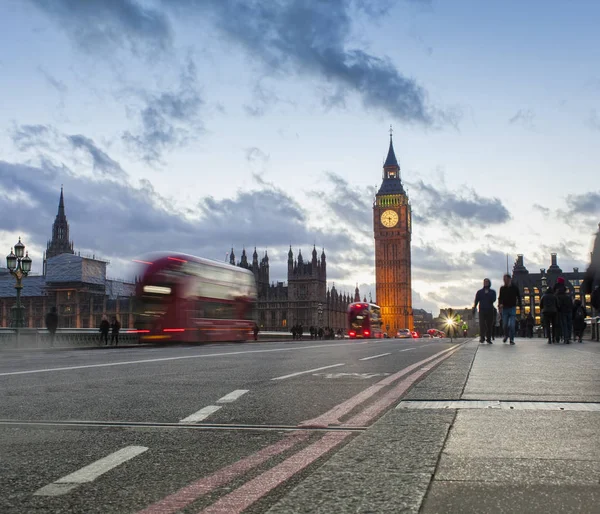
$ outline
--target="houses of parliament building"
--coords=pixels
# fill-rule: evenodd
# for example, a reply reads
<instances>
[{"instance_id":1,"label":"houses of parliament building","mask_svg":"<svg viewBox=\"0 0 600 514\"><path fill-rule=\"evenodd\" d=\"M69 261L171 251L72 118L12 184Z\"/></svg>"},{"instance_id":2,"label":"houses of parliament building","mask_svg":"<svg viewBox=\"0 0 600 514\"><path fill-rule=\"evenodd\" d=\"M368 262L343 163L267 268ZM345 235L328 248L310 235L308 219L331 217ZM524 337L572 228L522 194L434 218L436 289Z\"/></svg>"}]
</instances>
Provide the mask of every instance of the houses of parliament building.
<instances>
[{"instance_id":1,"label":"houses of parliament building","mask_svg":"<svg viewBox=\"0 0 600 514\"><path fill-rule=\"evenodd\" d=\"M52 227L52 236L47 245L43 260L43 270L41 275L30 274L25 280L21 295L26 328L44 328L45 316L51 307L57 307L60 328L98 328L103 316L119 318L123 328L133 328L135 321L134 303L135 283L107 278L107 262L93 257L84 257L75 253L65 209L64 193L61 189L57 214ZM288 330L295 325L302 325L307 331L310 326L345 330L347 306L354 300L360 301L358 287L353 296L338 292L334 286L327 288L326 257L324 250L319 257L314 247L310 259L305 262L300 250L295 258L291 248L288 254L287 285L283 282L270 282L269 269L269 259L267 252L259 261L256 249L250 263L244 249L237 263L232 249L229 257L230 263L251 270L254 274L258 288L257 321L262 330ZM15 281L6 268L0 268L0 327L10 327L11 309L16 302Z\"/></svg>"}]
</instances>

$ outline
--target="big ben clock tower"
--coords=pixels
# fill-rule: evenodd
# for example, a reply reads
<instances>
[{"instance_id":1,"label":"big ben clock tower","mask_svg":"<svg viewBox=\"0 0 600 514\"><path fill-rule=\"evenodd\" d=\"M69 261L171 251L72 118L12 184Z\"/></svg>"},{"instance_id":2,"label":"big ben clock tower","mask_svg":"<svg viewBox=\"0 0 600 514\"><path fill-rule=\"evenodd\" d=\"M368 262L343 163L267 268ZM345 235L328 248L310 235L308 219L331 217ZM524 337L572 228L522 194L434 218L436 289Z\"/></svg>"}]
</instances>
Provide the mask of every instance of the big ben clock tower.
<instances>
[{"instance_id":1,"label":"big ben clock tower","mask_svg":"<svg viewBox=\"0 0 600 514\"><path fill-rule=\"evenodd\" d=\"M373 208L374 218L375 257L376 275L376 300L381 309L383 324L385 330L389 326L388 334L393 337L398 329L403 328L413 329L412 293L411 284L411 207L400 178L400 168L394 152L391 129L389 150L383 168L383 178L381 186L376 196Z\"/></svg>"}]
</instances>

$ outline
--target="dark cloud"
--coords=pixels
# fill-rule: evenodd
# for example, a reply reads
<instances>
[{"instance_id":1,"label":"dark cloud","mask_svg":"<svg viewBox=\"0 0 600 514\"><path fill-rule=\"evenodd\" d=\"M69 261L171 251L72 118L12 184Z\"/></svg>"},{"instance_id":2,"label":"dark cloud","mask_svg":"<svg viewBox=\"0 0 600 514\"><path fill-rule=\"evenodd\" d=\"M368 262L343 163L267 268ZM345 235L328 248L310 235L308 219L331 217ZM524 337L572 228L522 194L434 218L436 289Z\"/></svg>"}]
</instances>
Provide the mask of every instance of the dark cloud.
<instances>
[{"instance_id":1,"label":"dark cloud","mask_svg":"<svg viewBox=\"0 0 600 514\"><path fill-rule=\"evenodd\" d=\"M51 152L65 156L74 157L73 149L81 151L91 162L93 170L98 174L121 180L127 178L127 174L122 168L120 164L114 160L90 138L80 134L68 135L60 132L51 125L22 125L14 127L11 133L12 141L21 152L35 152L40 156L45 155L45 152ZM79 165L78 161L71 159Z\"/></svg>"},{"instance_id":2,"label":"dark cloud","mask_svg":"<svg viewBox=\"0 0 600 514\"><path fill-rule=\"evenodd\" d=\"M42 67L38 65L38 70L42 75L45 79L48 84L61 94L65 94L68 90L66 84L55 77L47 71Z\"/></svg>"},{"instance_id":3,"label":"dark cloud","mask_svg":"<svg viewBox=\"0 0 600 514\"><path fill-rule=\"evenodd\" d=\"M93 169L104 175L110 176L121 179L125 179L127 176L121 167L119 163L115 161L96 145L93 140L82 135L71 135L66 137L71 144L76 149L82 150L90 156L92 160Z\"/></svg>"},{"instance_id":4,"label":"dark cloud","mask_svg":"<svg viewBox=\"0 0 600 514\"><path fill-rule=\"evenodd\" d=\"M426 91L414 79L403 75L388 58L376 56L357 48L350 48L350 35L352 31L352 16L356 9L372 15L382 15L390 7L384 3L350 0L331 0L327 2L308 2L304 0L283 0L267 2L255 0L170 0L162 2L166 7L173 8L180 14L186 15L195 12L204 19L208 18L229 38L237 42L254 58L260 59L270 72L281 74L291 73L303 75L308 73L357 93L366 107L380 109L397 119L429 125L451 123L455 116L447 112L439 111L428 104Z\"/></svg>"},{"instance_id":5,"label":"dark cloud","mask_svg":"<svg viewBox=\"0 0 600 514\"><path fill-rule=\"evenodd\" d=\"M549 208L537 203L534 203L533 206L534 209L540 212L545 216L549 216L552 212Z\"/></svg>"},{"instance_id":6,"label":"dark cloud","mask_svg":"<svg viewBox=\"0 0 600 514\"><path fill-rule=\"evenodd\" d=\"M11 132L10 135L14 145L21 151L27 151L31 149L47 149L49 146L49 141L53 138L55 138L57 133L51 126L37 124L35 125L25 125L15 126Z\"/></svg>"},{"instance_id":7,"label":"dark cloud","mask_svg":"<svg viewBox=\"0 0 600 514\"><path fill-rule=\"evenodd\" d=\"M489 250L485 251L481 250L473 253L472 257L474 265L484 270L494 271L498 274L506 270L507 258L507 254L501 251L493 250ZM508 259L509 268L513 268L510 255Z\"/></svg>"},{"instance_id":8,"label":"dark cloud","mask_svg":"<svg viewBox=\"0 0 600 514\"><path fill-rule=\"evenodd\" d=\"M504 223L512 219L510 214L499 198L492 198L482 197L472 189L464 188L460 191L451 191L443 187L437 188L433 185L425 184L422 180L411 185L415 194L413 199L415 206L415 219L424 224L429 224L437 222L447 226L457 225L462 226L474 225L479 226Z\"/></svg>"},{"instance_id":9,"label":"dark cloud","mask_svg":"<svg viewBox=\"0 0 600 514\"><path fill-rule=\"evenodd\" d=\"M530 109L519 109L509 120L510 125L519 125L525 128L530 129L534 128L535 113Z\"/></svg>"},{"instance_id":10,"label":"dark cloud","mask_svg":"<svg viewBox=\"0 0 600 514\"><path fill-rule=\"evenodd\" d=\"M259 162L264 164L270 160L270 156L257 147L249 147L245 151L246 158L248 162L253 163Z\"/></svg>"},{"instance_id":11,"label":"dark cloud","mask_svg":"<svg viewBox=\"0 0 600 514\"><path fill-rule=\"evenodd\" d=\"M464 269L464 261L456 260L455 256L431 244L422 245L412 244L412 265L413 269L425 272L425 276L432 272L441 272L446 273L455 272Z\"/></svg>"},{"instance_id":12,"label":"dark cloud","mask_svg":"<svg viewBox=\"0 0 600 514\"><path fill-rule=\"evenodd\" d=\"M165 13L149 7L136 0L28 0L58 22L59 26L84 50L91 53L102 53L108 56L117 49L125 48L137 54L141 53L155 57L157 52L165 51L170 45L172 36L169 21Z\"/></svg>"},{"instance_id":13,"label":"dark cloud","mask_svg":"<svg viewBox=\"0 0 600 514\"><path fill-rule=\"evenodd\" d=\"M182 146L203 132L203 127L199 117L200 111L204 103L198 91L196 67L190 59L181 73L179 90L175 91L168 91L157 93L142 91L138 92L138 96L143 99L144 105L139 111L140 130L136 132L126 131L122 137L125 142L138 153L143 160L152 164L160 162L163 153L173 148Z\"/></svg>"},{"instance_id":14,"label":"dark cloud","mask_svg":"<svg viewBox=\"0 0 600 514\"><path fill-rule=\"evenodd\" d=\"M331 187L324 190L316 191L312 191L310 194L318 198L331 215L346 225L349 229L361 231L365 235L372 238L372 200L374 196L374 190L368 189L367 190L351 186L349 182L341 176L332 172L326 171L324 174L325 178Z\"/></svg>"},{"instance_id":15,"label":"dark cloud","mask_svg":"<svg viewBox=\"0 0 600 514\"><path fill-rule=\"evenodd\" d=\"M309 258L313 243L326 248L331 277L351 278L353 240L347 232L335 230L325 231L311 228L305 210L287 193L265 182L259 183L257 189L240 191L232 198L218 199L207 197L201 201L193 217L187 217L175 207L177 203L159 194L146 179L134 186L123 180L116 188L112 178L104 175L96 176L92 180L64 166L57 166L46 160L38 167L0 161L0 212L10 212L18 209L20 214L17 219L5 216L0 217L0 230L19 231L29 235L28 245L43 246L49 236L52 222L56 213L60 184L64 183L67 215L71 226L71 234L77 249L106 257L114 261L127 260L148 251L163 249L180 251L222 260L233 243L239 258L242 245L263 249L268 248L271 256L286 255L290 243L305 250L304 258ZM272 279L285 280L285 259L280 262L273 261Z\"/></svg>"},{"instance_id":16,"label":"dark cloud","mask_svg":"<svg viewBox=\"0 0 600 514\"><path fill-rule=\"evenodd\" d=\"M591 191L580 194L569 194L566 199L568 211L568 216L593 216L600 219L600 190L596 191Z\"/></svg>"}]
</instances>

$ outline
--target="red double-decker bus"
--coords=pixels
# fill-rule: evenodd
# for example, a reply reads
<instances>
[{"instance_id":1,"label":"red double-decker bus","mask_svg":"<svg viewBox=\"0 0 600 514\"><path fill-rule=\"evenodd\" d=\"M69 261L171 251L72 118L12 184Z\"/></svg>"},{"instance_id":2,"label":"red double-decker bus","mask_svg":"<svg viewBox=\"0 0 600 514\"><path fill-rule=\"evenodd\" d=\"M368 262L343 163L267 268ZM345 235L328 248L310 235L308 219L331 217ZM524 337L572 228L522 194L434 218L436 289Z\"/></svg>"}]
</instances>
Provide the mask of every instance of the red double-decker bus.
<instances>
[{"instance_id":1,"label":"red double-decker bus","mask_svg":"<svg viewBox=\"0 0 600 514\"><path fill-rule=\"evenodd\" d=\"M227 264L179 253L156 253L134 262L140 263L144 268L136 290L136 329L142 341L206 342L217 341L244 341L253 338L254 318L254 309L257 295L254 275L250 271Z\"/></svg>"},{"instance_id":2,"label":"red double-decker bus","mask_svg":"<svg viewBox=\"0 0 600 514\"><path fill-rule=\"evenodd\" d=\"M348 334L350 338L383 338L381 314L381 310L379 306L371 303L357 302L349 305L348 310Z\"/></svg>"}]
</instances>

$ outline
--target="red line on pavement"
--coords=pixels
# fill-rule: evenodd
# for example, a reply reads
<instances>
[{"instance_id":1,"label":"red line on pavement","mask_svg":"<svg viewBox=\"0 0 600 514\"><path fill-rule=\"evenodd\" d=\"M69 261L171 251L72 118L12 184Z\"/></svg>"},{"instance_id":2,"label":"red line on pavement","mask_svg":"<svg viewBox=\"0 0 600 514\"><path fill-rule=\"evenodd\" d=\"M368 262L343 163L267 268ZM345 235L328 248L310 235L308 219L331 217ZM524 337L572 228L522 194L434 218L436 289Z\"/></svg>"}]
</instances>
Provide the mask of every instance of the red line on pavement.
<instances>
[{"instance_id":1,"label":"red line on pavement","mask_svg":"<svg viewBox=\"0 0 600 514\"><path fill-rule=\"evenodd\" d=\"M457 348L457 346L453 346L405 368L394 374L387 377L333 408L329 411L315 418L301 422L298 426L307 427L325 427L332 425L339 424L339 418L349 413L358 406L374 395L384 387L392 384L415 369L435 359L440 356Z\"/></svg>"},{"instance_id":2,"label":"red line on pavement","mask_svg":"<svg viewBox=\"0 0 600 514\"><path fill-rule=\"evenodd\" d=\"M194 482L141 511L137 514L166 514L178 512L200 497L229 482L237 477L262 464L272 457L282 453L308 438L308 433L293 432L285 438L229 466L223 468L215 473Z\"/></svg>"},{"instance_id":3,"label":"red line on pavement","mask_svg":"<svg viewBox=\"0 0 600 514\"><path fill-rule=\"evenodd\" d=\"M421 377L440 363L455 353L459 349L457 348L437 359L409 376L388 392L379 400L349 420L344 426L362 426L371 421L398 399Z\"/></svg>"},{"instance_id":4,"label":"red line on pavement","mask_svg":"<svg viewBox=\"0 0 600 514\"><path fill-rule=\"evenodd\" d=\"M288 480L322 456L340 444L352 432L343 432L327 433L323 438L290 457L281 463L251 480L202 511L202 514L233 514L242 512L273 489Z\"/></svg>"}]
</instances>

